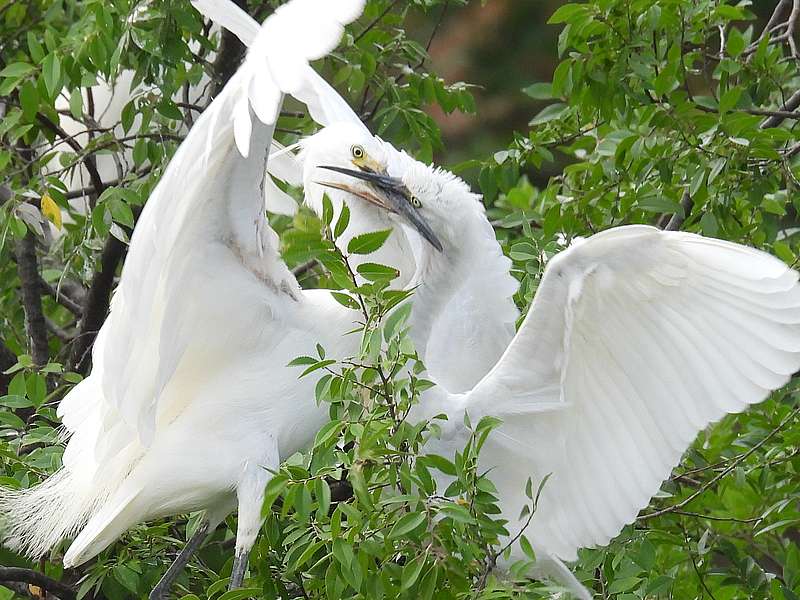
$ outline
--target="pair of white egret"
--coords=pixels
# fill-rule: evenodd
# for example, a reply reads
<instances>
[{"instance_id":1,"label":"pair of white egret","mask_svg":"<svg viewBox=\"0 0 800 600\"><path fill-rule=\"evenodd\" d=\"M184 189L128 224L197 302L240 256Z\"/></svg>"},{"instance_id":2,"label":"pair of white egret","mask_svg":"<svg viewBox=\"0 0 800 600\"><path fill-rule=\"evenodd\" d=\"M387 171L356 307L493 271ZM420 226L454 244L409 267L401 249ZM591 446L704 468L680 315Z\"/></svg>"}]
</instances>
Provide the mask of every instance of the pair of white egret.
<instances>
[{"instance_id":1,"label":"pair of white egret","mask_svg":"<svg viewBox=\"0 0 800 600\"><path fill-rule=\"evenodd\" d=\"M417 348L437 386L424 394L414 418L447 412L450 424L432 448L444 454L466 443L461 415L495 415L505 420L483 448L482 466L491 468L511 535L520 530L525 481L550 475L528 532L543 573L555 576L582 598L591 597L561 562L576 559L578 548L606 544L645 507L700 430L727 413L740 411L785 384L800 365L800 289L797 274L771 255L731 243L642 226L618 227L578 243L550 261L528 316L514 336L516 284L478 198L454 175L422 164L371 135L346 103L307 63L333 50L346 24L359 17L364 0L289 0L260 26L227 0L195 0L196 8L237 35L250 49L242 66L195 125L166 170L137 224L110 314L94 345L92 374L65 397L58 410L69 436L62 469L38 486L19 492L1 492L7 545L37 558L63 539L77 535L63 558L67 567L86 562L138 522L204 509L205 521L150 596L163 598L191 553L226 515L238 507L238 527L231 587L240 585L260 523L264 485L281 459L305 447L328 416L315 402L313 377L301 379L286 363L321 343L332 355L350 355L357 349L356 335L345 335L359 315L335 302L326 290L302 290L278 254L278 238L264 217L264 209L287 209L286 197L265 173L305 188L306 201L319 212L326 190L338 212L347 203L352 219L340 245L359 233L394 228L388 242L367 260L399 267L408 285L417 285L410 325ZM305 103L322 130L304 141L297 156L285 150L271 158L272 133L285 93Z\"/></svg>"}]
</instances>

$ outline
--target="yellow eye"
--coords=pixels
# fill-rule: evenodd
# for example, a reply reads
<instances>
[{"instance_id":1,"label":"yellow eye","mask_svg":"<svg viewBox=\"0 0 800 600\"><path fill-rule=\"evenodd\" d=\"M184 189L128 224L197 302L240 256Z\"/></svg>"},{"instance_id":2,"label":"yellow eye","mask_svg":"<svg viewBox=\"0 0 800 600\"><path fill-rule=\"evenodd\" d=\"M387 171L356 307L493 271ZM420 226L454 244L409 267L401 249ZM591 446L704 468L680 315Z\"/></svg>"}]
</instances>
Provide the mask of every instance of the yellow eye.
<instances>
[{"instance_id":1,"label":"yellow eye","mask_svg":"<svg viewBox=\"0 0 800 600\"><path fill-rule=\"evenodd\" d=\"M351 148L351 152L352 156L356 159L360 159L364 157L365 156L365 152L363 147L359 145L353 145Z\"/></svg>"},{"instance_id":2,"label":"yellow eye","mask_svg":"<svg viewBox=\"0 0 800 600\"><path fill-rule=\"evenodd\" d=\"M416 208L420 208L422 205L421 201L415 196L411 196L410 201L411 204Z\"/></svg>"}]
</instances>

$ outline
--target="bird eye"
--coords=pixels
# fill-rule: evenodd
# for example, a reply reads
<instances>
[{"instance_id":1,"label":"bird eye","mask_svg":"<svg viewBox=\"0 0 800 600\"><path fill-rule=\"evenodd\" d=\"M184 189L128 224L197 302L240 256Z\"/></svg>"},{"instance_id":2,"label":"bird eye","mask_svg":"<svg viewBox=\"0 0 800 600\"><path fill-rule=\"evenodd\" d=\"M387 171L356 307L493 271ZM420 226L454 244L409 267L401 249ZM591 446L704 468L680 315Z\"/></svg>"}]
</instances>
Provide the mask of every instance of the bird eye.
<instances>
[{"instance_id":1,"label":"bird eye","mask_svg":"<svg viewBox=\"0 0 800 600\"><path fill-rule=\"evenodd\" d=\"M416 208L420 208L422 205L421 201L419 200L417 196L411 196L410 201L411 204Z\"/></svg>"},{"instance_id":2,"label":"bird eye","mask_svg":"<svg viewBox=\"0 0 800 600\"><path fill-rule=\"evenodd\" d=\"M358 145L353 145L351 148L351 153L354 158L359 159L363 158L365 154L364 148L362 146Z\"/></svg>"}]
</instances>

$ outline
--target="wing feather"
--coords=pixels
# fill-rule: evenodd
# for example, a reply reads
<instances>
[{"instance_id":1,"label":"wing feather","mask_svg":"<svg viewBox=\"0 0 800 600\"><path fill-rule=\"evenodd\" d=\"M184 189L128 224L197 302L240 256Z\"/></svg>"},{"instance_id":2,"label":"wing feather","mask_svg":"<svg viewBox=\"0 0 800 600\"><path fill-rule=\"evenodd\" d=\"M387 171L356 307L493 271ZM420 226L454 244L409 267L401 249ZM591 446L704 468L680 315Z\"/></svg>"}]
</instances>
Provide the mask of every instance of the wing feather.
<instances>
[{"instance_id":1,"label":"wing feather","mask_svg":"<svg viewBox=\"0 0 800 600\"><path fill-rule=\"evenodd\" d=\"M98 465L127 444L149 445L162 418L174 417L180 406L164 403L178 376L187 382L203 371L201 367L222 353L227 334L233 340L246 338L248 332L222 331L213 324L226 321L224 315L239 314L238 322L248 324L264 318L263 283L224 246L236 227L228 208L238 202L252 203L255 215L261 210L258 187L262 182L266 157L260 156L271 146L272 133L285 90L272 77L281 64L296 65L300 82L312 72L307 62L337 45L344 22L358 15L362 0L342 0L324 3L341 7L344 18L336 17L333 27L323 27L323 20L336 12L334 8L316 11L314 16L326 38L304 43L303 12L321 8L322 0L292 0L270 16L262 27L228 1L195 0L194 5L252 46L243 65L199 119L177 151L145 207L133 235L111 312L94 346L92 383L82 387L93 392L91 409L80 406L78 393L67 396L58 411L80 442L69 452L70 460L92 450ZM262 223L247 242L263 261L257 268L287 289L296 288L296 281L280 259L275 233ZM293 42L285 47L275 47L270 32ZM292 168L291 158L284 158L278 168L284 172ZM218 294L220 285L234 288L236 293ZM290 210L285 194L273 200ZM247 159L252 144L260 150L256 156ZM252 122L252 113L265 120L264 125ZM185 302L187 297L204 297L204 302ZM188 402L187 398L174 398L168 402ZM107 436L114 427L113 444ZM244 160L235 152L238 145Z\"/></svg>"},{"instance_id":2,"label":"wing feather","mask_svg":"<svg viewBox=\"0 0 800 600\"><path fill-rule=\"evenodd\" d=\"M521 490L528 475L537 481L552 473L542 492L529 536L540 551L572 561L581 547L606 544L647 505L700 430L728 413L739 412L784 385L800 365L800 292L797 273L770 255L742 246L685 233L663 232L646 226L629 226L603 232L564 252L550 261L530 312L517 335L491 372L463 400L471 415L490 414L508 417L496 436L489 436L482 458L491 467L512 527L522 526L516 514L526 502Z\"/></svg>"}]
</instances>

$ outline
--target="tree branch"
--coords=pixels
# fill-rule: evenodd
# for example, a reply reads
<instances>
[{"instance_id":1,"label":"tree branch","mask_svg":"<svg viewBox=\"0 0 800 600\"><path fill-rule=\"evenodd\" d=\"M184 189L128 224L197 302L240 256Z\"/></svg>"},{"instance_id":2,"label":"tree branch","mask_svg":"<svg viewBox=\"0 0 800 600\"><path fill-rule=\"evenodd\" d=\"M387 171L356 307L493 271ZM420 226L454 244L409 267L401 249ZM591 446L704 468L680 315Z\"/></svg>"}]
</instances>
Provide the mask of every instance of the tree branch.
<instances>
[{"instance_id":1,"label":"tree branch","mask_svg":"<svg viewBox=\"0 0 800 600\"><path fill-rule=\"evenodd\" d=\"M784 119L800 119L800 113L793 112L800 106L800 89L789 97L779 111L764 111L761 113L750 113L753 114L763 114L769 117L761 123L760 128L763 129L776 127L782 123Z\"/></svg>"},{"instance_id":2,"label":"tree branch","mask_svg":"<svg viewBox=\"0 0 800 600\"><path fill-rule=\"evenodd\" d=\"M679 230L690 213L693 207L693 202L688 190L685 190L681 200L682 213L675 213L673 215L664 229L666 231L675 231Z\"/></svg>"},{"instance_id":3,"label":"tree branch","mask_svg":"<svg viewBox=\"0 0 800 600\"><path fill-rule=\"evenodd\" d=\"M65 294L63 290L58 290L42 279L40 278L40 284L42 292L53 298L55 301L68 310L75 316L80 318L83 310L80 304Z\"/></svg>"},{"instance_id":4,"label":"tree branch","mask_svg":"<svg viewBox=\"0 0 800 600\"><path fill-rule=\"evenodd\" d=\"M74 150L77 154L81 155L84 150L81 145L57 124L52 121L45 115L39 113L36 118L40 123L57 135ZM89 175L92 184L98 195L104 191L105 187L97 169L96 162L91 154L86 154L82 159Z\"/></svg>"},{"instance_id":5,"label":"tree branch","mask_svg":"<svg viewBox=\"0 0 800 600\"><path fill-rule=\"evenodd\" d=\"M16 249L18 272L20 279L26 330L29 339L31 354L34 364L38 367L44 366L48 361L49 355L47 329L41 303L41 288L35 244L35 235L29 231L22 240L17 243Z\"/></svg>"},{"instance_id":6,"label":"tree branch","mask_svg":"<svg viewBox=\"0 0 800 600\"><path fill-rule=\"evenodd\" d=\"M79 329L74 339L69 363L70 369L84 375L89 371L91 348L98 332L106 318L109 309L111 293L117 268L125 253L126 245L114 236L109 236L103 248L100 261L100 268L94 273L82 312L82 317Z\"/></svg>"},{"instance_id":7,"label":"tree branch","mask_svg":"<svg viewBox=\"0 0 800 600\"><path fill-rule=\"evenodd\" d=\"M212 97L216 97L222 90L225 85L235 72L240 64L245 53L245 47L235 35L226 29L223 29L220 44L216 58L213 64L215 79L215 84L213 90ZM231 0L242 10L247 11L247 5L246 0Z\"/></svg>"},{"instance_id":8,"label":"tree branch","mask_svg":"<svg viewBox=\"0 0 800 600\"><path fill-rule=\"evenodd\" d=\"M7 394L7 388L13 376L4 374L2 373L17 363L17 357L4 343L0 343L0 395L4 395Z\"/></svg>"},{"instance_id":9,"label":"tree branch","mask_svg":"<svg viewBox=\"0 0 800 600\"><path fill-rule=\"evenodd\" d=\"M61 600L77 600L76 592L70 587L65 584L36 571L29 569L14 567L4 567L0 566L0 581L19 582L37 586L44 589L56 596Z\"/></svg>"}]
</instances>

